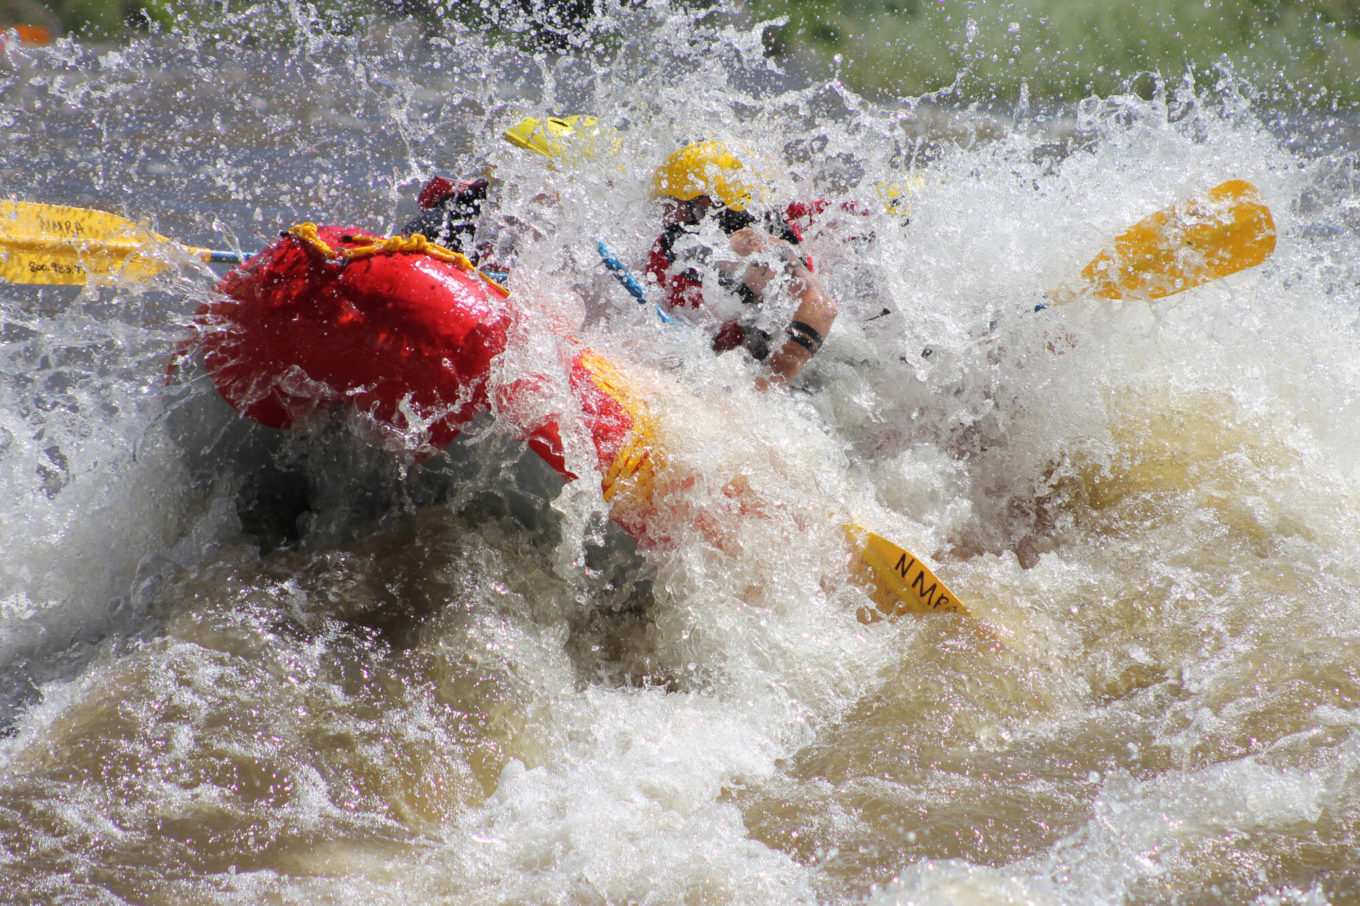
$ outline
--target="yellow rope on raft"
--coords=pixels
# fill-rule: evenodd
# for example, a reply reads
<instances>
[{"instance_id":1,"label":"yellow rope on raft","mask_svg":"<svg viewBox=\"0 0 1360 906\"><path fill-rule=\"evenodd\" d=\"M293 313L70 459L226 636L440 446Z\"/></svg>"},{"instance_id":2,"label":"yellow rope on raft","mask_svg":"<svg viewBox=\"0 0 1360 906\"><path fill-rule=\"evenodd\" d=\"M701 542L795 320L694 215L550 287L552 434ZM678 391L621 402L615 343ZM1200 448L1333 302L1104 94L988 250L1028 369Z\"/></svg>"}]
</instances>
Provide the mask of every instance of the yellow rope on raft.
<instances>
[{"instance_id":1,"label":"yellow rope on raft","mask_svg":"<svg viewBox=\"0 0 1360 906\"><path fill-rule=\"evenodd\" d=\"M383 238L367 236L344 236L347 241L368 240L370 244L348 248L334 248L319 236L319 226L312 222L302 222L288 230L286 235L309 245L327 259L341 261L346 263L382 254L423 254L456 266L479 277L504 297L510 294L505 287L479 270L467 256L430 241L422 234L396 235Z\"/></svg>"}]
</instances>

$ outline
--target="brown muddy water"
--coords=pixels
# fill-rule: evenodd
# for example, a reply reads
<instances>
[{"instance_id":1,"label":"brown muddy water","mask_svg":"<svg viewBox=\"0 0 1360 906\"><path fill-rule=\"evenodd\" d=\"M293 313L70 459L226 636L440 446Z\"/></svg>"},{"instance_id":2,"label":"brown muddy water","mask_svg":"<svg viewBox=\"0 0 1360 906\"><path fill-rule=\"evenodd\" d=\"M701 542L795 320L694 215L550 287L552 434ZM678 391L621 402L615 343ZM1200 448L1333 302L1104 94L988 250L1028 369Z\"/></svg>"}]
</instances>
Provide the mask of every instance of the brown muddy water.
<instances>
[{"instance_id":1,"label":"brown muddy water","mask_svg":"<svg viewBox=\"0 0 1360 906\"><path fill-rule=\"evenodd\" d=\"M533 224L510 280L513 298L700 401L657 408L671 455L696 478L676 501L668 544L639 550L609 519L596 482L560 482L488 417L429 462L371 447L353 423L288 436L240 421L191 365L166 381L167 363L221 270L186 262L153 280L67 288L0 285L0 658L0 901L8 903L1360 903L1360 342L1353 145L1346 122L1253 108L1249 86L1165 84L1151 97L1093 98L1062 114L1005 116L908 100L889 108L769 68L750 28L634 9L625 40L537 58L465 33L385 26L336 35L317 25L271 43L248 39L250 17L119 47L58 44L0 62L0 197L114 210L187 244L254 250L301 220L398 230L428 173L495 170L501 214ZM712 135L745 141L772 173L775 196L872 199L879 183L909 183L910 221L876 211L849 230L831 223L808 242L843 313L825 349L792 393L759 394L748 361L712 355L690 327L661 325L607 276L594 249L602 238L639 270L656 229L650 170L679 143ZM1263 266L1161 301L1095 301L1031 312L1127 224L1232 177L1252 180L1275 215L1280 244ZM979 617L934 616L861 626L836 524L849 515L926 557ZM521 115L593 112L622 136L616 152L549 166L498 139ZM756 515L733 508L720 490L739 477L769 504ZM503 363L509 377L537 367L533 342Z\"/></svg>"}]
</instances>

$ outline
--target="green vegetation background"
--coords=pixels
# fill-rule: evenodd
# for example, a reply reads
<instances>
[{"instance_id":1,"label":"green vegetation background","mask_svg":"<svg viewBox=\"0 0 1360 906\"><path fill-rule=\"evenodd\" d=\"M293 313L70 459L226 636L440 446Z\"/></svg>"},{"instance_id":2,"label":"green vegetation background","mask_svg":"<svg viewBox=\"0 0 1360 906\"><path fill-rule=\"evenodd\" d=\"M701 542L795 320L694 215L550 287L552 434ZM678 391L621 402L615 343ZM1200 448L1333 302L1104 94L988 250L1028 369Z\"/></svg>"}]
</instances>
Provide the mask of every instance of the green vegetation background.
<instances>
[{"instance_id":1,"label":"green vegetation background","mask_svg":"<svg viewBox=\"0 0 1360 906\"><path fill-rule=\"evenodd\" d=\"M1270 99L1316 107L1353 106L1360 101L1360 0L1022 0L750 0L757 15L784 15L790 18L779 39L785 52L814 48L824 55L842 53L842 80L863 92L913 96L954 87L960 96L1018 98L1023 89L1032 101L1067 100L1143 87L1142 74L1153 73L1171 81L1189 75L1206 79L1228 71L1244 77Z\"/></svg>"},{"instance_id":2,"label":"green vegetation background","mask_svg":"<svg viewBox=\"0 0 1360 906\"><path fill-rule=\"evenodd\" d=\"M767 31L767 42L774 53L797 56L815 72L836 72L853 89L871 96L916 96L941 91L956 99L1062 101L1141 88L1140 75L1152 72L1170 81L1190 75L1203 80L1229 71L1243 77L1268 99L1322 109L1360 105L1360 0L1138 0L1132 4L1102 0L688 0L692 6L744 6L747 15L761 19L783 18L784 26ZM115 38L128 29L167 28L213 16L216 9L238 11L252 4L217 0L0 0L0 25L26 23L97 38ZM448 16L483 26L530 12L559 35L576 27L590 0L384 0L373 5L316 0L304 4L332 23L382 10L385 15L422 17L429 23ZM512 26L505 33L524 38L524 28ZM594 0L598 3L637 3L646 0Z\"/></svg>"}]
</instances>

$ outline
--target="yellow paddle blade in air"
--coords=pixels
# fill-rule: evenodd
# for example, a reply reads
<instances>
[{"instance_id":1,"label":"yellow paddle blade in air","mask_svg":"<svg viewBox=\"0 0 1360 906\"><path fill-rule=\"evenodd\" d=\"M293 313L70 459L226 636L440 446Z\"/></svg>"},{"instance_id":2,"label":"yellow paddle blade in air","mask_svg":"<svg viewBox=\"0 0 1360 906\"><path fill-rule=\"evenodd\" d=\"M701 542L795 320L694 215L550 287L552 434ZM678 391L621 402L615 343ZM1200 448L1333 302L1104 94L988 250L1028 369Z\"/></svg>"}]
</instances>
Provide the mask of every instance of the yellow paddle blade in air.
<instances>
[{"instance_id":1,"label":"yellow paddle blade in air","mask_svg":"<svg viewBox=\"0 0 1360 906\"><path fill-rule=\"evenodd\" d=\"M94 278L144 279L165 270L176 262L164 254L172 249L195 256L206 262L234 264L244 259L241 253L183 246L125 218L99 210L0 199L0 280L21 284L82 285Z\"/></svg>"},{"instance_id":2,"label":"yellow paddle blade in air","mask_svg":"<svg viewBox=\"0 0 1360 906\"><path fill-rule=\"evenodd\" d=\"M857 524L847 524L842 527L852 547L851 577L868 593L876 608L861 607L856 617L863 623L871 623L908 614L953 613L969 615L969 610L925 564L907 550Z\"/></svg>"},{"instance_id":3,"label":"yellow paddle blade in air","mask_svg":"<svg viewBox=\"0 0 1360 906\"><path fill-rule=\"evenodd\" d=\"M1276 248L1276 230L1270 210L1262 203L1257 187L1243 180L1230 180L1200 196L1155 213L1131 226L1082 270L1080 288L1057 292L1055 302L1067 302L1084 293L1106 298L1162 298L1262 263Z\"/></svg>"},{"instance_id":4,"label":"yellow paddle blade in air","mask_svg":"<svg viewBox=\"0 0 1360 906\"><path fill-rule=\"evenodd\" d=\"M82 285L93 276L120 276L136 279L152 276L170 265L147 253L168 242L166 238L119 216L95 210L17 201L0 201L0 279L15 283L59 285Z\"/></svg>"},{"instance_id":5,"label":"yellow paddle blade in air","mask_svg":"<svg viewBox=\"0 0 1360 906\"><path fill-rule=\"evenodd\" d=\"M503 133L503 137L512 144L522 149L535 151L550 158L565 150L568 142L574 134L574 127L583 117L575 116L567 118L549 117L541 120L534 117L528 117ZM591 125L596 121L592 116L583 118Z\"/></svg>"}]
</instances>

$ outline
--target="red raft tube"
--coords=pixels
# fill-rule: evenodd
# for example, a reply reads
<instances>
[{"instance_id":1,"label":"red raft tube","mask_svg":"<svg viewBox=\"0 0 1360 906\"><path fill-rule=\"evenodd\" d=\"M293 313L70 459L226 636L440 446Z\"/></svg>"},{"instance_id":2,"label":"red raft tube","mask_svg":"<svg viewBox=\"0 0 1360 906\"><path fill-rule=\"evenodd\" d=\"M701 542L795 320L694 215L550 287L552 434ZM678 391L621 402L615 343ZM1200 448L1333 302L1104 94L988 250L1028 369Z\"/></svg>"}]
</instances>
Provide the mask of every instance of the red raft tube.
<instances>
[{"instance_id":1,"label":"red raft tube","mask_svg":"<svg viewBox=\"0 0 1360 906\"><path fill-rule=\"evenodd\" d=\"M302 224L225 277L216 296L201 309L187 353L199 352L219 393L237 410L265 426L304 431L335 410L362 413L374 426L427 453L447 445L477 414L494 409L499 424L515 432L567 480L576 479L564 457L563 428L591 447L612 517L639 543L662 541L648 532L661 524L652 494L666 468L665 452L642 390L649 384L567 337L558 337L562 372L495 382L495 361L517 336L536 336L529 314L507 302L507 290L480 273L463 255L429 243L423 236L381 238L347 229ZM853 553L849 577L864 587L877 608L860 607L858 617L864 623L908 613L968 611L914 555L854 523L844 526ZM571 398L566 407L540 406L542 388L566 384Z\"/></svg>"},{"instance_id":2,"label":"red raft tube","mask_svg":"<svg viewBox=\"0 0 1360 906\"><path fill-rule=\"evenodd\" d=\"M218 294L198 312L193 343L219 392L236 410L267 427L304 430L324 413L346 406L366 415L381 429L423 439L426 450L446 447L470 420L489 409L492 365L528 317L507 302L508 291L478 271L465 256L425 241L423 236L376 237L357 230L301 224L224 278ZM565 339L571 392L579 406L579 419L593 442L604 492L614 518L638 540L645 539L654 476L665 463L647 407L619 368L600 356ZM523 382L498 390L496 412L568 481L576 478L565 463L560 426L554 417L526 417L516 423L515 394L533 389Z\"/></svg>"}]
</instances>

